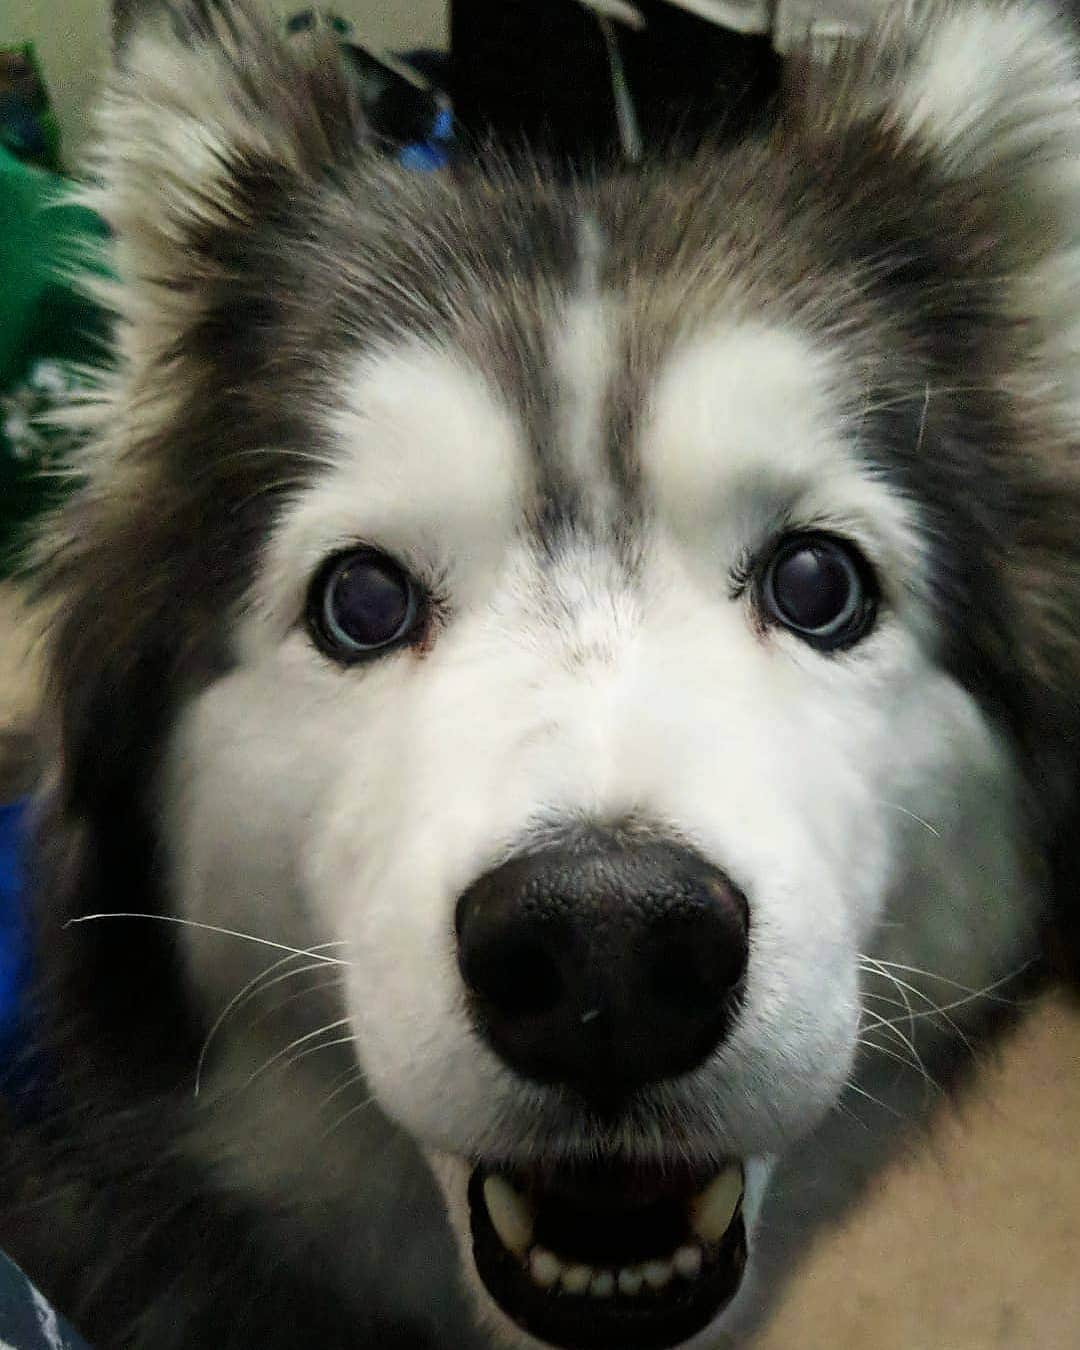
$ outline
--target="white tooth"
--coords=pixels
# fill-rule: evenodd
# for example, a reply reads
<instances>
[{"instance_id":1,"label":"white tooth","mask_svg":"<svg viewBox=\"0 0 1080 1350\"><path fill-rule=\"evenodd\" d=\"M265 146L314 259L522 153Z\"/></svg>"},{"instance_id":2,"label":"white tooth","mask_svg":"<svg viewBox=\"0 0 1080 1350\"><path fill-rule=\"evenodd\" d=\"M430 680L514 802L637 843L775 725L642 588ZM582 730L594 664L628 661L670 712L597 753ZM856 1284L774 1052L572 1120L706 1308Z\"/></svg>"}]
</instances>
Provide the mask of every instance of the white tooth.
<instances>
[{"instance_id":1,"label":"white tooth","mask_svg":"<svg viewBox=\"0 0 1080 1350\"><path fill-rule=\"evenodd\" d=\"M681 1247L675 1252L672 1263L676 1273L682 1277L688 1279L696 1278L702 1268L703 1258L701 1248L695 1245L686 1245Z\"/></svg>"},{"instance_id":2,"label":"white tooth","mask_svg":"<svg viewBox=\"0 0 1080 1350\"><path fill-rule=\"evenodd\" d=\"M589 1290L590 1295L597 1298L607 1298L612 1296L615 1288L615 1275L610 1271L605 1270L598 1273L593 1277Z\"/></svg>"},{"instance_id":3,"label":"white tooth","mask_svg":"<svg viewBox=\"0 0 1080 1350\"><path fill-rule=\"evenodd\" d=\"M643 1264L641 1269L644 1280L652 1289L658 1290L663 1288L671 1281L673 1274L673 1265L668 1261L651 1260Z\"/></svg>"},{"instance_id":4,"label":"white tooth","mask_svg":"<svg viewBox=\"0 0 1080 1350\"><path fill-rule=\"evenodd\" d=\"M568 1266L562 1273L562 1289L569 1294L584 1294L588 1288L593 1277L594 1272L592 1267L582 1264Z\"/></svg>"},{"instance_id":5,"label":"white tooth","mask_svg":"<svg viewBox=\"0 0 1080 1350\"><path fill-rule=\"evenodd\" d=\"M628 1267L620 1270L617 1277L618 1291L625 1296L635 1296L640 1292L643 1281L640 1269L633 1267Z\"/></svg>"},{"instance_id":6,"label":"white tooth","mask_svg":"<svg viewBox=\"0 0 1080 1350\"><path fill-rule=\"evenodd\" d=\"M722 1238L730 1224L740 1201L743 1187L742 1171L738 1164L732 1164L717 1176L694 1201L691 1207L691 1225L697 1236L707 1243L715 1243Z\"/></svg>"},{"instance_id":7,"label":"white tooth","mask_svg":"<svg viewBox=\"0 0 1080 1350\"><path fill-rule=\"evenodd\" d=\"M531 1245L533 1233L533 1219L526 1201L522 1198L504 1177L491 1175L484 1179L483 1188L484 1198L492 1224L504 1246L519 1257L523 1257Z\"/></svg>"},{"instance_id":8,"label":"white tooth","mask_svg":"<svg viewBox=\"0 0 1080 1350\"><path fill-rule=\"evenodd\" d=\"M553 1287L557 1282L564 1269L563 1264L548 1250L538 1247L533 1249L529 1261L529 1268L533 1282L541 1288L547 1289Z\"/></svg>"}]
</instances>

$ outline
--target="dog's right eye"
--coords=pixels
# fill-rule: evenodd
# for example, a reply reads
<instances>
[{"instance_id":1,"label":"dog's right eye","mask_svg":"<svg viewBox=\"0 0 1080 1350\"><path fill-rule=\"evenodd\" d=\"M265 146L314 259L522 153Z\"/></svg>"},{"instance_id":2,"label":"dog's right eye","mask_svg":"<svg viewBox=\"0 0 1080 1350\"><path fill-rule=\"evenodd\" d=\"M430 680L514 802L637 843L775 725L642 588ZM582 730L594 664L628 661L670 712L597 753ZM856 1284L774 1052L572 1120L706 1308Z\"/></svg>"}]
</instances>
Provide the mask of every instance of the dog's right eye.
<instances>
[{"instance_id":1,"label":"dog's right eye","mask_svg":"<svg viewBox=\"0 0 1080 1350\"><path fill-rule=\"evenodd\" d=\"M849 646L864 636L874 622L877 594L874 578L868 564L853 545L838 538L818 533L799 533L782 540L765 571L761 585L761 600L766 615L821 651L834 651Z\"/></svg>"},{"instance_id":2,"label":"dog's right eye","mask_svg":"<svg viewBox=\"0 0 1080 1350\"><path fill-rule=\"evenodd\" d=\"M374 549L362 549L333 557L318 571L309 594L307 613L309 629L321 649L337 661L351 663L385 651L404 642L417 629L423 616L419 586L394 559Z\"/></svg>"}]
</instances>

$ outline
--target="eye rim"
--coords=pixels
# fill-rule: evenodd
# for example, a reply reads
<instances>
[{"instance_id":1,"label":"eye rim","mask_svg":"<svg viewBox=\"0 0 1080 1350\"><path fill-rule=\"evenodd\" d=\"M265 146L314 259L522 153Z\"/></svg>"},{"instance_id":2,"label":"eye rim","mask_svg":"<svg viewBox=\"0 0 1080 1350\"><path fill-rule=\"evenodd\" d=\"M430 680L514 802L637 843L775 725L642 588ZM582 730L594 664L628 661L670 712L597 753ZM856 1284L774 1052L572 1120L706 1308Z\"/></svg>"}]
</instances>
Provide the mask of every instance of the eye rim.
<instances>
[{"instance_id":1,"label":"eye rim","mask_svg":"<svg viewBox=\"0 0 1080 1350\"><path fill-rule=\"evenodd\" d=\"M758 590L759 607L766 623L781 627L815 650L828 653L849 649L864 639L874 627L880 600L880 589L875 571L860 548L850 539L821 530L805 530L786 533L771 551L759 579ZM831 624L818 629L805 628L785 616L775 594L774 581L777 567L797 553L808 548L823 548L839 558L857 590L854 603Z\"/></svg>"},{"instance_id":2,"label":"eye rim","mask_svg":"<svg viewBox=\"0 0 1080 1350\"><path fill-rule=\"evenodd\" d=\"M305 610L305 625L317 649L340 666L352 666L374 660L417 640L427 620L427 596L419 582L399 560L384 550L367 545L339 550L326 558L316 571L308 588ZM363 644L351 637L336 623L331 623L328 611L334 583L349 566L374 562L388 574L396 574L407 589L408 603L405 617L393 636L381 643Z\"/></svg>"}]
</instances>

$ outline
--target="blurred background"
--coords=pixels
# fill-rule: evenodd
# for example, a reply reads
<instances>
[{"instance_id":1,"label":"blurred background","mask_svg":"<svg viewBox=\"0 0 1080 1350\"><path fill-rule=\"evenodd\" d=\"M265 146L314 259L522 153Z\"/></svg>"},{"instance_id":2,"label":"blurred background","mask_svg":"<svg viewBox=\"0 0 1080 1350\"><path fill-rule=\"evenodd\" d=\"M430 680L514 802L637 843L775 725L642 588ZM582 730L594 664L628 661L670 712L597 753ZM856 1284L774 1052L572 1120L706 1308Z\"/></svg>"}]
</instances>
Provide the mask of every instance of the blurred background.
<instances>
[{"instance_id":1,"label":"blurred background","mask_svg":"<svg viewBox=\"0 0 1080 1350\"><path fill-rule=\"evenodd\" d=\"M1074 1005L1056 995L1032 1010L962 1101L942 1107L933 1132L878 1181L867 1203L842 1228L819 1239L760 1350L1076 1350L1080 1345L1080 1172L1075 1145L1080 1120L1080 1022ZM108 0L0 0L0 50L32 45L59 132L59 162L75 165L88 134L88 111L109 51ZM549 18L553 25L580 21L572 0L505 0L473 5L457 0L453 28L460 81L468 81L469 98L488 81L487 108L497 108L509 89L516 117L526 118L530 101L560 63L520 51L524 33L543 39ZM716 48L695 44L692 73L679 71L679 52L687 47L683 30L674 29L667 49L638 57L639 82L662 111L666 97L662 71L671 69L680 84L708 90L713 105L722 107L732 88L767 92L775 75L773 45L767 36L734 37L714 31ZM334 0L332 10L352 25L351 40L376 52L447 47L453 27L443 0ZM31 712L38 687L32 620L22 612L14 584L0 581L0 727ZM565 76L551 93L568 134L587 136L597 118L607 127L614 103L604 49L594 33L585 45L603 90L603 110L597 115L587 86ZM10 317L15 281L0 239L0 314ZM526 54L536 83L530 92L515 70ZM0 176L0 229L14 199ZM715 75L721 67L738 72L735 86ZM712 0L696 0L699 11L707 11Z\"/></svg>"},{"instance_id":2,"label":"blurred background","mask_svg":"<svg viewBox=\"0 0 1080 1350\"><path fill-rule=\"evenodd\" d=\"M0 0L0 47L32 40L41 59L68 152L76 154L87 133L87 110L109 53L110 0ZM329 7L355 24L357 40L379 49L446 45L448 16L445 0L340 0ZM304 8L302 0L293 5L277 4L278 11Z\"/></svg>"}]
</instances>

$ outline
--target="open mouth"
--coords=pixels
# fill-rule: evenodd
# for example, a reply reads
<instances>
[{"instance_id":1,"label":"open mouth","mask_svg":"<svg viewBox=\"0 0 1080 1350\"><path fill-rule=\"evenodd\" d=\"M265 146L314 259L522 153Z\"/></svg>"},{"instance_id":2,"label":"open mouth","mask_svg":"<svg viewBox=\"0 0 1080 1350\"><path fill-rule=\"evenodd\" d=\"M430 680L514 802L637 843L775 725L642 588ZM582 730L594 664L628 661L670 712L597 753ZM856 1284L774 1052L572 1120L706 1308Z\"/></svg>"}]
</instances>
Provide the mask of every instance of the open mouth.
<instances>
[{"instance_id":1,"label":"open mouth","mask_svg":"<svg viewBox=\"0 0 1080 1350\"><path fill-rule=\"evenodd\" d=\"M477 1270L490 1295L507 1316L534 1337L567 1350L665 1350L690 1338L713 1320L738 1290L746 1260L746 1237L742 1214L743 1168L736 1162L707 1173L686 1167L593 1164L529 1173L476 1167L469 1184L472 1241Z\"/></svg>"}]
</instances>

